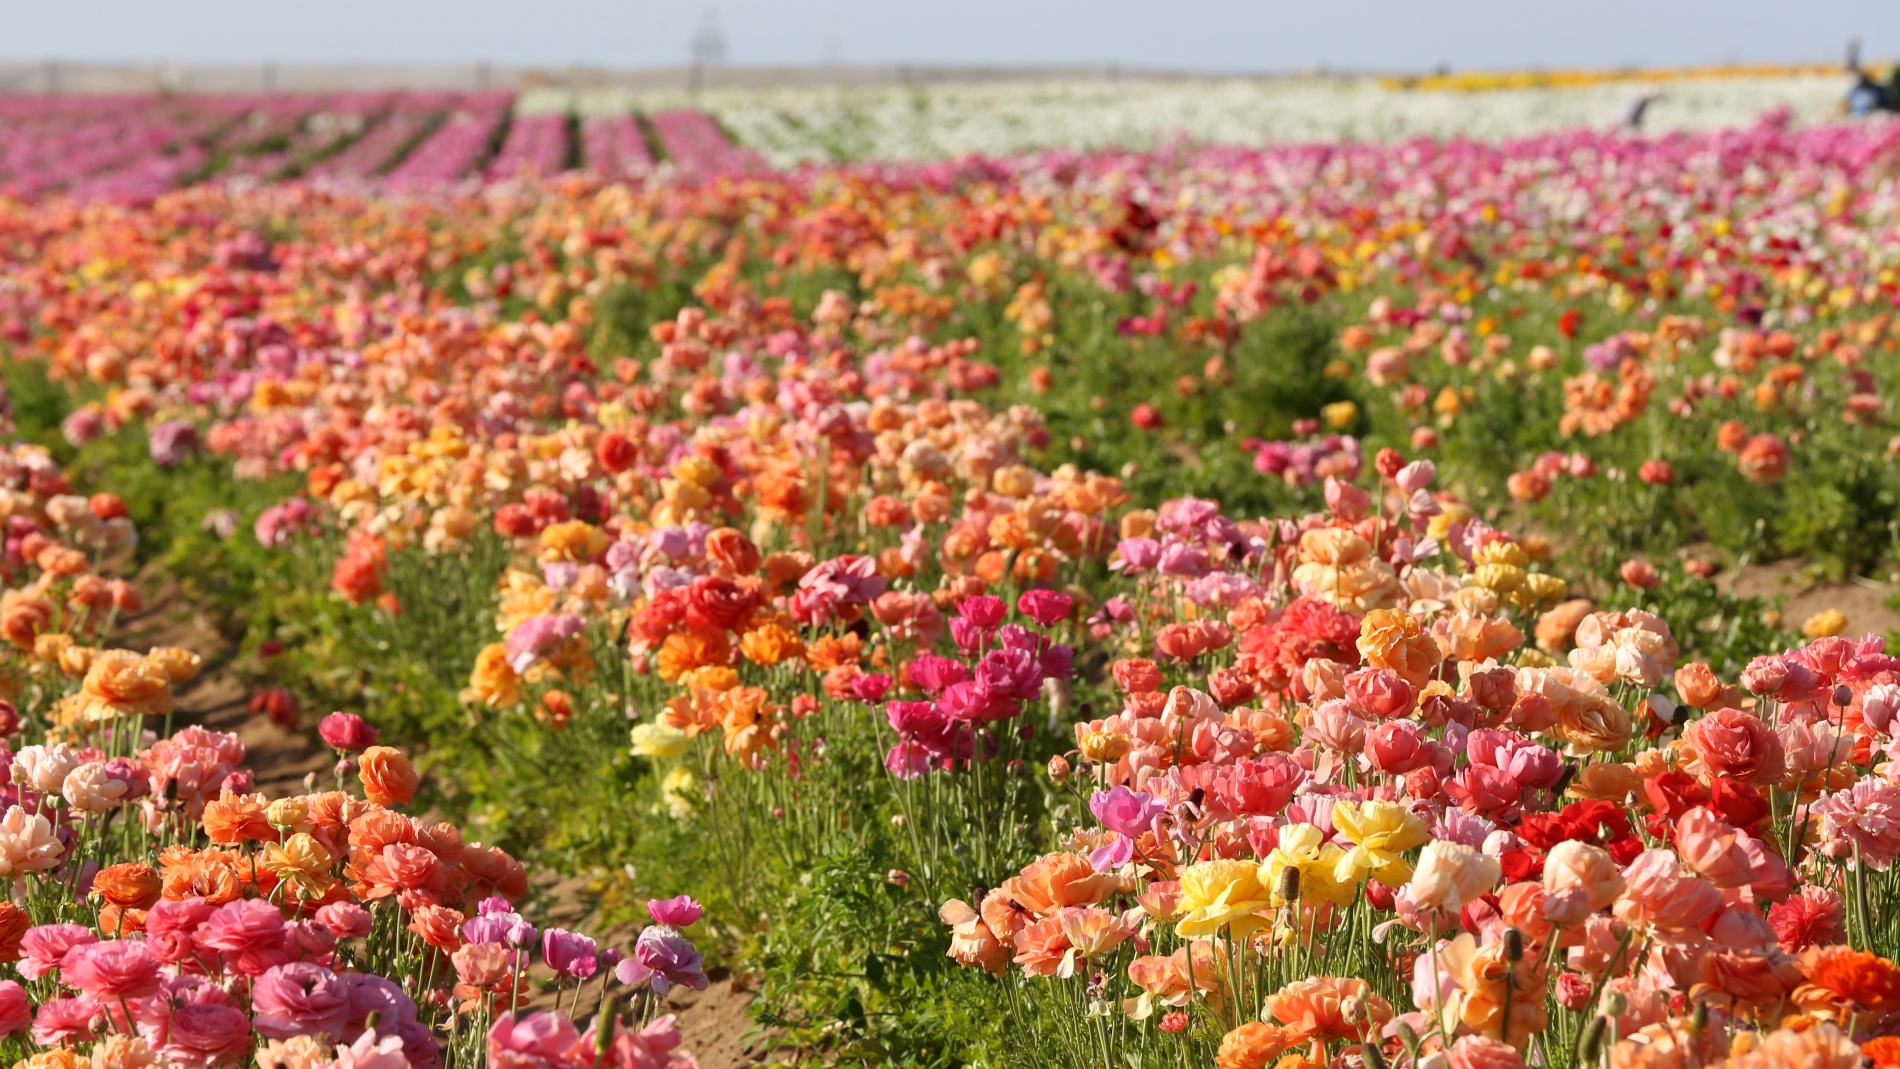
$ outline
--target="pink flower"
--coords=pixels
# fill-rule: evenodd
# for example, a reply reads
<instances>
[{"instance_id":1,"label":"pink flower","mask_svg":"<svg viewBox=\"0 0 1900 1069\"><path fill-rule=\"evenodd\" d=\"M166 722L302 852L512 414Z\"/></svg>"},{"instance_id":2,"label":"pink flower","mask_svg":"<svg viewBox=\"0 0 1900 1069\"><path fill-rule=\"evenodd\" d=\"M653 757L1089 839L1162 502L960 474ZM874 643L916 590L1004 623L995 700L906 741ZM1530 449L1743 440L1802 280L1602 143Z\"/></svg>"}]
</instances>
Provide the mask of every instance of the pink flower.
<instances>
[{"instance_id":1,"label":"pink flower","mask_svg":"<svg viewBox=\"0 0 1900 1069\"><path fill-rule=\"evenodd\" d=\"M395 982L384 977L354 972L345 972L340 978L348 989L350 1000L350 1016L344 1037L349 1038L366 1026L368 1015L373 1012L381 1014L381 1026L385 1030L417 1022L417 1008L412 998Z\"/></svg>"},{"instance_id":2,"label":"pink flower","mask_svg":"<svg viewBox=\"0 0 1900 1069\"><path fill-rule=\"evenodd\" d=\"M226 961L244 975L258 976L275 966L285 963L295 956L281 910L270 902L259 899L240 899L217 909L206 920L195 937L200 946L222 952Z\"/></svg>"},{"instance_id":3,"label":"pink flower","mask_svg":"<svg viewBox=\"0 0 1900 1069\"><path fill-rule=\"evenodd\" d=\"M677 930L691 926L699 919L703 912L702 905L688 895L681 895L671 899L661 900L648 900L647 911L654 922Z\"/></svg>"},{"instance_id":4,"label":"pink flower","mask_svg":"<svg viewBox=\"0 0 1900 1069\"><path fill-rule=\"evenodd\" d=\"M1857 846L1861 860L1873 869L1886 870L1900 853L1900 789L1873 777L1867 777L1845 789L1825 795L1811 807L1812 814L1822 817L1821 851L1831 857L1844 860L1853 858Z\"/></svg>"},{"instance_id":5,"label":"pink flower","mask_svg":"<svg viewBox=\"0 0 1900 1069\"><path fill-rule=\"evenodd\" d=\"M1073 609L1074 600L1071 596L1044 589L1026 591L1017 601L1017 609L1037 622L1040 626L1049 627L1066 618Z\"/></svg>"},{"instance_id":6,"label":"pink flower","mask_svg":"<svg viewBox=\"0 0 1900 1069\"><path fill-rule=\"evenodd\" d=\"M336 1061L331 1069L410 1069L412 1063L405 1055L403 1038L399 1035L364 1031L352 1045L336 1047Z\"/></svg>"},{"instance_id":7,"label":"pink flower","mask_svg":"<svg viewBox=\"0 0 1900 1069\"><path fill-rule=\"evenodd\" d=\"M366 937L373 928L373 918L369 911L356 903L336 902L316 910L315 919L329 929L339 940Z\"/></svg>"},{"instance_id":8,"label":"pink flower","mask_svg":"<svg viewBox=\"0 0 1900 1069\"><path fill-rule=\"evenodd\" d=\"M1353 706L1372 718L1386 720L1408 715L1412 710L1415 698L1413 686L1391 669L1362 669L1344 676L1345 697Z\"/></svg>"},{"instance_id":9,"label":"pink flower","mask_svg":"<svg viewBox=\"0 0 1900 1069\"><path fill-rule=\"evenodd\" d=\"M1117 786L1108 790L1094 793L1090 799L1089 808L1103 826L1127 838L1137 838L1148 829L1155 817L1166 811L1166 807L1145 792L1132 791L1124 786Z\"/></svg>"},{"instance_id":10,"label":"pink flower","mask_svg":"<svg viewBox=\"0 0 1900 1069\"><path fill-rule=\"evenodd\" d=\"M1481 1035L1467 1035L1459 1038L1446 1054L1451 1069L1524 1069L1524 1063L1518 1051L1510 1044Z\"/></svg>"},{"instance_id":11,"label":"pink flower","mask_svg":"<svg viewBox=\"0 0 1900 1069\"><path fill-rule=\"evenodd\" d=\"M542 937L542 956L545 963L556 972L571 977L583 979L593 976L598 967L596 942L589 937L559 928L551 928L544 931Z\"/></svg>"},{"instance_id":12,"label":"pink flower","mask_svg":"<svg viewBox=\"0 0 1900 1069\"><path fill-rule=\"evenodd\" d=\"M147 944L160 959L168 964L178 964L190 958L194 951L193 936L197 930L214 911L214 907L201 898L192 897L180 900L160 899L147 913L145 931Z\"/></svg>"},{"instance_id":13,"label":"pink flower","mask_svg":"<svg viewBox=\"0 0 1900 1069\"><path fill-rule=\"evenodd\" d=\"M669 1014L656 1019L637 1032L628 1030L616 1019L606 1057L599 1069L697 1069L697 1061L688 1053L676 1051L680 1038L675 1018ZM596 1033L591 1030L582 1041L583 1050L596 1047Z\"/></svg>"},{"instance_id":14,"label":"pink flower","mask_svg":"<svg viewBox=\"0 0 1900 1069\"><path fill-rule=\"evenodd\" d=\"M1650 849L1640 854L1624 871L1625 887L1615 907L1615 917L1627 924L1648 926L1667 932L1681 932L1699 924L1723 905L1722 893L1707 881L1684 874L1675 854L1668 849Z\"/></svg>"},{"instance_id":15,"label":"pink flower","mask_svg":"<svg viewBox=\"0 0 1900 1069\"><path fill-rule=\"evenodd\" d=\"M23 937L20 948L22 956L15 966L26 980L37 980L59 968L66 954L75 947L90 945L98 941L97 937L88 927L72 924L38 926L28 930Z\"/></svg>"},{"instance_id":16,"label":"pink flower","mask_svg":"<svg viewBox=\"0 0 1900 1069\"><path fill-rule=\"evenodd\" d=\"M343 1037L350 1015L351 1002L348 989L330 970L309 962L293 962L271 968L256 981L252 995L253 1024L256 1031L267 1038L286 1039L298 1035L326 1035L333 1038Z\"/></svg>"},{"instance_id":17,"label":"pink flower","mask_svg":"<svg viewBox=\"0 0 1900 1069\"><path fill-rule=\"evenodd\" d=\"M0 981L0 1037L8 1036L27 1028L33 1023L33 1012L24 988L17 982L10 980Z\"/></svg>"},{"instance_id":18,"label":"pink flower","mask_svg":"<svg viewBox=\"0 0 1900 1069\"><path fill-rule=\"evenodd\" d=\"M155 1035L148 1037L163 1056L185 1069L208 1069L212 1066L241 1061L251 1053L251 1022L243 1012L231 1006L209 1001L186 1003L174 1006L167 1017L154 1019L152 1031Z\"/></svg>"},{"instance_id":19,"label":"pink flower","mask_svg":"<svg viewBox=\"0 0 1900 1069\"><path fill-rule=\"evenodd\" d=\"M1703 767L1712 775L1729 776L1747 783L1765 785L1777 781L1783 772L1783 747L1774 730L1763 720L1737 709L1727 708L1715 710L1697 719L1684 730L1684 738L1693 748Z\"/></svg>"},{"instance_id":20,"label":"pink flower","mask_svg":"<svg viewBox=\"0 0 1900 1069\"><path fill-rule=\"evenodd\" d=\"M360 752L376 744L381 732L370 725L359 715L337 711L326 716L319 722L318 731L323 741L333 749L346 752Z\"/></svg>"},{"instance_id":21,"label":"pink flower","mask_svg":"<svg viewBox=\"0 0 1900 1069\"><path fill-rule=\"evenodd\" d=\"M1403 775L1431 763L1438 746L1429 738L1423 725L1412 720L1388 720L1367 731L1365 737L1364 754L1373 769L1385 775Z\"/></svg>"},{"instance_id":22,"label":"pink flower","mask_svg":"<svg viewBox=\"0 0 1900 1069\"><path fill-rule=\"evenodd\" d=\"M100 1002L119 1001L146 997L159 990L161 962L142 940L111 940L77 947L63 970L63 979L69 985Z\"/></svg>"},{"instance_id":23,"label":"pink flower","mask_svg":"<svg viewBox=\"0 0 1900 1069\"><path fill-rule=\"evenodd\" d=\"M1676 844L1682 860L1694 871L1718 888L1740 887L1752 883L1758 876L1754 855L1763 852L1760 844L1734 827L1707 806L1697 806L1684 813L1677 823Z\"/></svg>"},{"instance_id":24,"label":"pink flower","mask_svg":"<svg viewBox=\"0 0 1900 1069\"><path fill-rule=\"evenodd\" d=\"M93 1039L104 1022L105 1014L96 1000L83 996L53 999L40 1004L31 1031L33 1041L40 1046L50 1046Z\"/></svg>"},{"instance_id":25,"label":"pink flower","mask_svg":"<svg viewBox=\"0 0 1900 1069\"><path fill-rule=\"evenodd\" d=\"M559 1012L537 1012L518 1020L513 1013L505 1013L496 1020L487 1037L488 1063L491 1069L565 1069L583 1064L581 1036L571 1021Z\"/></svg>"}]
</instances>

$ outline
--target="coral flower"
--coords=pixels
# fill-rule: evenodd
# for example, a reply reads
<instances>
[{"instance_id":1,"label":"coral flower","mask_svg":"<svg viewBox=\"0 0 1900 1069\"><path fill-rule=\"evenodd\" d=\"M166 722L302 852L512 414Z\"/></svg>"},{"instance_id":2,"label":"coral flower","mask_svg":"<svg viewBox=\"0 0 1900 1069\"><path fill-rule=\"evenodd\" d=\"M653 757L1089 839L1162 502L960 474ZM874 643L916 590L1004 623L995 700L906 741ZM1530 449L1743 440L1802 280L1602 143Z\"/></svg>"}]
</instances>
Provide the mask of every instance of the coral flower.
<instances>
[{"instance_id":1,"label":"coral flower","mask_svg":"<svg viewBox=\"0 0 1900 1069\"><path fill-rule=\"evenodd\" d=\"M1292 982L1266 998L1265 1011L1285 1026L1289 1041L1300 1043L1312 1040L1359 1039L1378 1032L1394 1015L1386 999L1372 993L1365 980L1321 976Z\"/></svg>"},{"instance_id":2,"label":"coral flower","mask_svg":"<svg viewBox=\"0 0 1900 1069\"><path fill-rule=\"evenodd\" d=\"M1883 1013L1900 1007L1900 966L1869 951L1855 950L1845 946L1813 947L1801 955L1799 967L1808 980L1794 991L1792 1000L1806 1012L1828 1015L1843 1021L1857 1014Z\"/></svg>"}]
</instances>

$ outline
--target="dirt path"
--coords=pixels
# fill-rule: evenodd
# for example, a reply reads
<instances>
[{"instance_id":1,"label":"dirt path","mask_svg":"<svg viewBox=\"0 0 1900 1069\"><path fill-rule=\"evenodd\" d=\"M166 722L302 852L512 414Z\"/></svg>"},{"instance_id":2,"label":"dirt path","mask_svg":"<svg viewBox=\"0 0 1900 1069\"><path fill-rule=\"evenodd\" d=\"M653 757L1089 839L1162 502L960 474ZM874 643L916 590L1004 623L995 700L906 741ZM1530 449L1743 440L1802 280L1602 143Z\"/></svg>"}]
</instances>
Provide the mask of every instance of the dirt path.
<instances>
[{"instance_id":1,"label":"dirt path","mask_svg":"<svg viewBox=\"0 0 1900 1069\"><path fill-rule=\"evenodd\" d=\"M1839 610L1848 618L1844 635L1857 637L1866 633L1885 634L1900 631L1900 615L1885 603L1895 592L1894 584L1861 577L1835 582L1813 582L1802 575L1805 562L1797 558L1746 566L1737 575L1717 577L1738 595L1768 599L1787 597L1782 612L1785 625L1797 631L1810 616L1829 609Z\"/></svg>"},{"instance_id":2,"label":"dirt path","mask_svg":"<svg viewBox=\"0 0 1900 1069\"><path fill-rule=\"evenodd\" d=\"M236 649L184 596L177 583L162 575L142 574L136 582L146 599L146 609L121 619L113 637L114 644L142 652L156 646L178 646L200 654L205 664L200 676L177 690L177 722L199 724L238 735L247 748L247 764L256 774L256 789L270 797L303 792L306 775L328 773L335 759L310 730L290 733L263 716L253 716L247 708L251 693L231 669Z\"/></svg>"}]
</instances>

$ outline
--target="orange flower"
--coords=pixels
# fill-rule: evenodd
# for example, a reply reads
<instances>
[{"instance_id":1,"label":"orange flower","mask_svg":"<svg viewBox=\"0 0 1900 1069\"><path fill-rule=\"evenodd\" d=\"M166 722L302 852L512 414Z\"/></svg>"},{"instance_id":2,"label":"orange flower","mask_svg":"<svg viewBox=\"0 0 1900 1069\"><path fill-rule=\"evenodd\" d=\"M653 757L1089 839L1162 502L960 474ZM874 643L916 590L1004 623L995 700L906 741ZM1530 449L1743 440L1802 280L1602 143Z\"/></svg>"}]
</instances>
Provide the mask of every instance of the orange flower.
<instances>
[{"instance_id":1,"label":"orange flower","mask_svg":"<svg viewBox=\"0 0 1900 1069\"><path fill-rule=\"evenodd\" d=\"M113 905L146 910L161 898L163 882L156 871L148 864L141 862L126 862L101 869L92 880L91 891Z\"/></svg>"},{"instance_id":2,"label":"orange flower","mask_svg":"<svg viewBox=\"0 0 1900 1069\"><path fill-rule=\"evenodd\" d=\"M6 590L0 597L0 633L6 640L22 650L31 650L38 635L50 625L54 610L50 603L23 590Z\"/></svg>"},{"instance_id":3,"label":"orange flower","mask_svg":"<svg viewBox=\"0 0 1900 1069\"><path fill-rule=\"evenodd\" d=\"M361 754L359 776L367 799L379 805L406 805L413 797L419 782L419 776L401 750L385 746L372 746Z\"/></svg>"},{"instance_id":4,"label":"orange flower","mask_svg":"<svg viewBox=\"0 0 1900 1069\"><path fill-rule=\"evenodd\" d=\"M735 577L752 574L758 570L762 562L760 550L753 542L740 532L732 528L720 528L709 533L705 541L707 556L720 566L728 576Z\"/></svg>"},{"instance_id":5,"label":"orange flower","mask_svg":"<svg viewBox=\"0 0 1900 1069\"><path fill-rule=\"evenodd\" d=\"M746 631L740 642L740 651L747 660L763 667L769 667L803 656L804 646L796 633L777 620Z\"/></svg>"},{"instance_id":6,"label":"orange flower","mask_svg":"<svg viewBox=\"0 0 1900 1069\"><path fill-rule=\"evenodd\" d=\"M214 906L221 906L241 897L243 885L237 872L220 858L201 856L185 851L186 856L167 862L161 857L163 888L163 897L173 900L200 897Z\"/></svg>"},{"instance_id":7,"label":"orange flower","mask_svg":"<svg viewBox=\"0 0 1900 1069\"><path fill-rule=\"evenodd\" d=\"M163 715L173 710L171 678L162 664L127 650L107 650L96 655L89 666L81 691L84 716L92 720L108 720L123 716Z\"/></svg>"},{"instance_id":8,"label":"orange flower","mask_svg":"<svg viewBox=\"0 0 1900 1069\"><path fill-rule=\"evenodd\" d=\"M459 857L460 867L453 875L458 885L462 886L465 900L475 901L492 896L499 896L514 902L527 894L527 879L524 867L502 849L471 844L463 848Z\"/></svg>"},{"instance_id":9,"label":"orange flower","mask_svg":"<svg viewBox=\"0 0 1900 1069\"><path fill-rule=\"evenodd\" d=\"M730 659L731 645L725 632L680 631L668 635L657 655L658 673L665 682L674 683L685 673L694 669L711 665L724 664Z\"/></svg>"},{"instance_id":10,"label":"orange flower","mask_svg":"<svg viewBox=\"0 0 1900 1069\"><path fill-rule=\"evenodd\" d=\"M808 645L806 652L806 658L811 667L822 672L848 664L856 666L863 654L863 639L855 633L848 632L842 636L824 635Z\"/></svg>"},{"instance_id":11,"label":"orange flower","mask_svg":"<svg viewBox=\"0 0 1900 1069\"><path fill-rule=\"evenodd\" d=\"M1808 980L1793 992L1793 1000L1806 1012L1843 1019L1859 1014L1882 1013L1900 1007L1900 966L1870 951L1855 950L1843 945L1811 948L1801 956L1801 968Z\"/></svg>"},{"instance_id":12,"label":"orange flower","mask_svg":"<svg viewBox=\"0 0 1900 1069\"><path fill-rule=\"evenodd\" d=\"M1871 1062L1873 1069L1900 1069L1900 1036L1890 1036L1874 1037L1861 1045L1861 1053Z\"/></svg>"},{"instance_id":13,"label":"orange flower","mask_svg":"<svg viewBox=\"0 0 1900 1069\"><path fill-rule=\"evenodd\" d=\"M1391 669L1416 688L1423 688L1436 671L1442 659L1438 643L1422 629L1417 618L1401 610L1374 609L1363 618L1357 647L1369 667Z\"/></svg>"},{"instance_id":14,"label":"orange flower","mask_svg":"<svg viewBox=\"0 0 1900 1069\"><path fill-rule=\"evenodd\" d=\"M205 803L202 821L208 840L217 845L237 845L248 839L258 840L275 838L275 834L265 816L265 800L262 794L238 794L226 790L219 799Z\"/></svg>"},{"instance_id":15,"label":"orange flower","mask_svg":"<svg viewBox=\"0 0 1900 1069\"><path fill-rule=\"evenodd\" d=\"M20 949L24 934L33 926L32 918L25 910L9 901L0 900L0 963L18 961L21 955Z\"/></svg>"},{"instance_id":16,"label":"orange flower","mask_svg":"<svg viewBox=\"0 0 1900 1069\"><path fill-rule=\"evenodd\" d=\"M1295 1042L1286 1029L1256 1021L1250 1021L1227 1033L1222 1040L1216 1056L1216 1069L1263 1069L1275 1063L1288 1046Z\"/></svg>"}]
</instances>

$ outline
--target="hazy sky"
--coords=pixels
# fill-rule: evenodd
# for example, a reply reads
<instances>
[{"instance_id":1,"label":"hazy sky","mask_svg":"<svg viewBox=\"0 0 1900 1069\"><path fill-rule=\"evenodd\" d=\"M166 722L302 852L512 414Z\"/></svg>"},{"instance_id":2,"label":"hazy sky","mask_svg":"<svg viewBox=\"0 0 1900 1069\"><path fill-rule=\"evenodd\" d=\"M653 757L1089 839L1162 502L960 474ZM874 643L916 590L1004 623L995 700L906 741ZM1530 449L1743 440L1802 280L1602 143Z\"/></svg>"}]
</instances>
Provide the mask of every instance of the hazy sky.
<instances>
[{"instance_id":1,"label":"hazy sky","mask_svg":"<svg viewBox=\"0 0 1900 1069\"><path fill-rule=\"evenodd\" d=\"M1900 2L1883 0L1285 0L671 0L0 0L0 58L246 63L263 61L490 62L525 65L645 66L680 63L709 13L716 12L731 62L1099 63L1207 70L1294 70L1324 63L1336 68L1423 69L1445 62L1457 67L1674 65L1719 62L1836 61L1849 35L1861 35L1870 59L1900 57Z\"/></svg>"}]
</instances>

